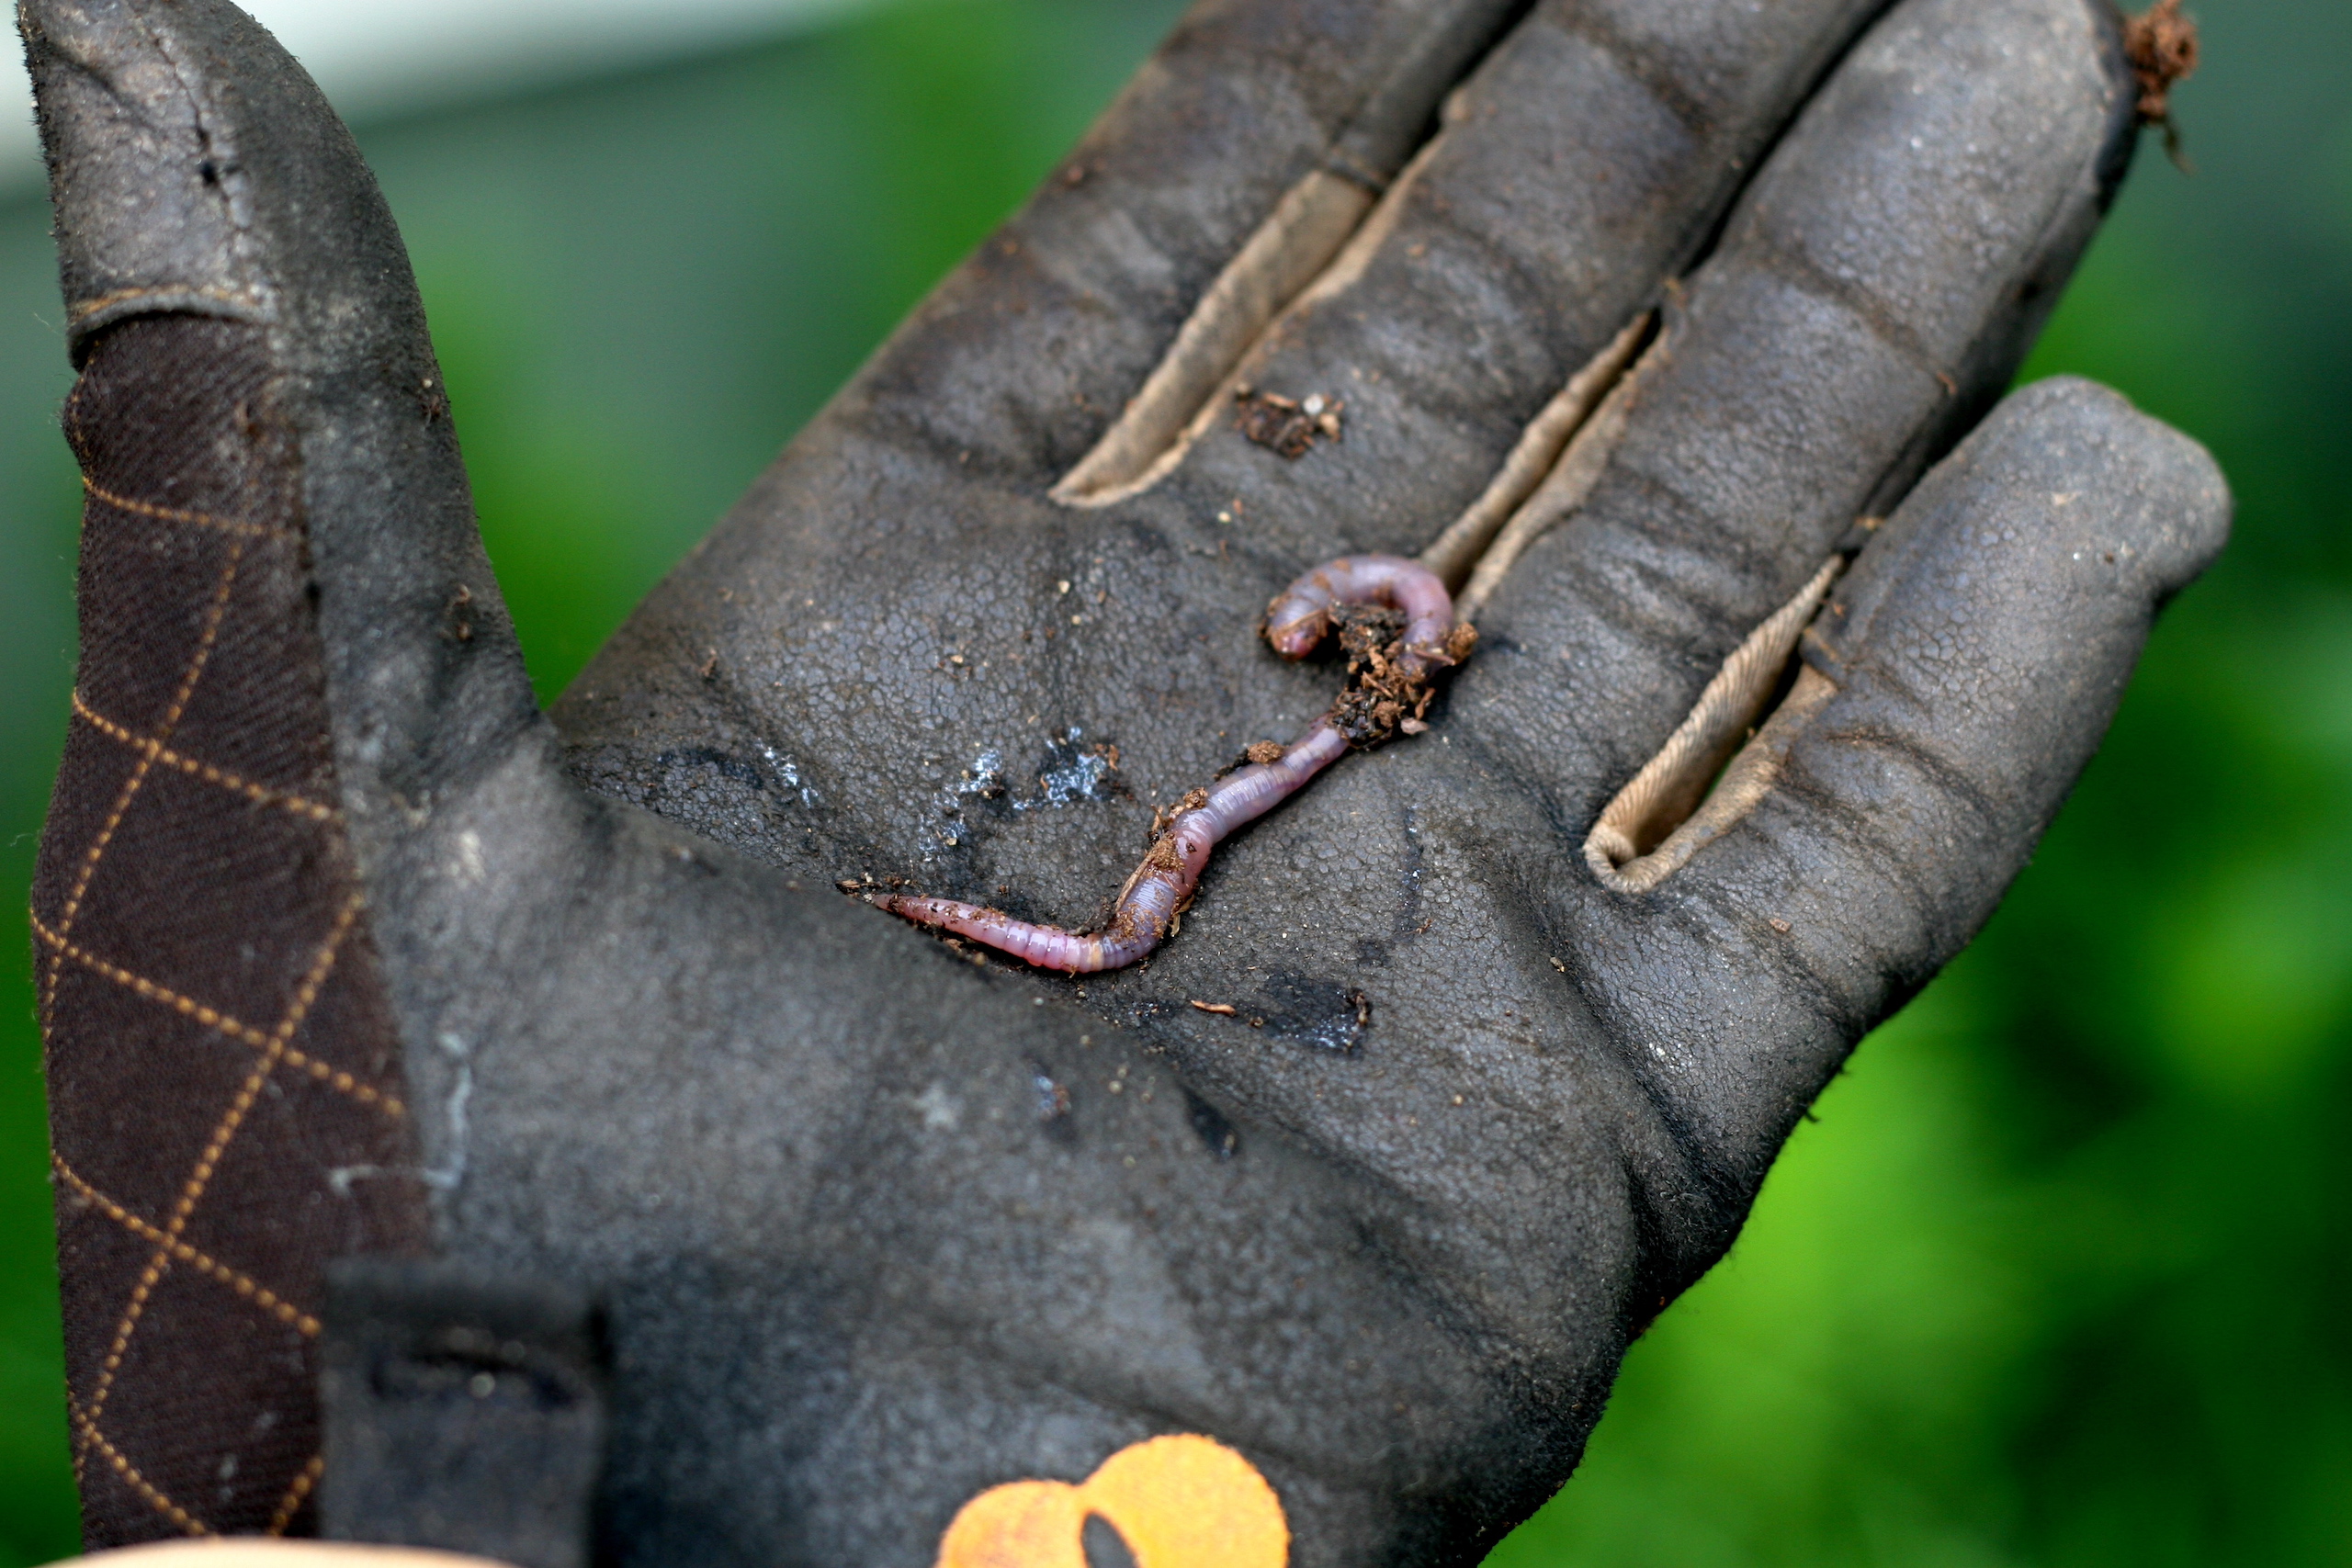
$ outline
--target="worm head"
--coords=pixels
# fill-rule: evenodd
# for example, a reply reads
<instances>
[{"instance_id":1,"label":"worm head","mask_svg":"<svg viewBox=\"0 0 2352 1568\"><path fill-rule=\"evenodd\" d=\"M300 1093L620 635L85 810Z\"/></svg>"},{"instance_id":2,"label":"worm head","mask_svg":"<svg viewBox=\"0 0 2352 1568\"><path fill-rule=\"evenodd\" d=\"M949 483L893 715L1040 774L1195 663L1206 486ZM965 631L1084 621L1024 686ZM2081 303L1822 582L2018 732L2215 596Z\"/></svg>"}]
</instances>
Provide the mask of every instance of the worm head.
<instances>
[{"instance_id":1,"label":"worm head","mask_svg":"<svg viewBox=\"0 0 2352 1568\"><path fill-rule=\"evenodd\" d=\"M1332 605L1346 601L1344 558L1304 574L1270 603L1263 623L1264 635L1274 650L1283 658L1295 660L1304 658L1318 645L1332 628Z\"/></svg>"},{"instance_id":2,"label":"worm head","mask_svg":"<svg viewBox=\"0 0 2352 1568\"><path fill-rule=\"evenodd\" d=\"M1296 592L1286 592L1271 603L1263 626L1265 637L1273 649L1283 658L1294 660L1305 658L1324 639L1330 628L1330 614L1328 604L1304 604Z\"/></svg>"}]
</instances>

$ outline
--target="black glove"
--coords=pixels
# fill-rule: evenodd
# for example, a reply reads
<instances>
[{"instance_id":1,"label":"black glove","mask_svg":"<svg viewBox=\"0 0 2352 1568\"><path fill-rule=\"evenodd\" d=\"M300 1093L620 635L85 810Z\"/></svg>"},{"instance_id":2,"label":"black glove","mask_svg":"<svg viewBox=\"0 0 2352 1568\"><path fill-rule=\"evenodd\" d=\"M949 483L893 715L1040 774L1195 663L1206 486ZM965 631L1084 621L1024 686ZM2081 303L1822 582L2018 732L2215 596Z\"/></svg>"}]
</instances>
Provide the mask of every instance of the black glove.
<instances>
[{"instance_id":1,"label":"black glove","mask_svg":"<svg viewBox=\"0 0 2352 1568\"><path fill-rule=\"evenodd\" d=\"M1629 1339L1727 1247L1782 1137L1849 1048L1969 939L2028 855L2104 729L2156 608L2219 548L2230 502L2208 457L2098 388L2058 380L1997 400L2127 164L2140 86L2099 0L1205 0L1036 198L936 292L543 717L473 527L451 422L398 236L350 141L297 67L221 0L24 0L80 379L65 417L88 479L76 711L36 886L77 1444L93 1544L192 1529L301 1529L312 1519L322 1269L339 1255L435 1255L599 1301L613 1368L601 1529L628 1562L1072 1563L1124 1547L1139 1564L1472 1561L1570 1473ZM1285 581L1341 552L1419 553L1430 546L1483 636L1416 736L1340 762L1220 852L1182 928L1145 965L1078 982L955 949L834 888L903 886L1080 927L1136 862L1155 811L1325 708L1337 669L1273 658L1255 622Z\"/></svg>"}]
</instances>

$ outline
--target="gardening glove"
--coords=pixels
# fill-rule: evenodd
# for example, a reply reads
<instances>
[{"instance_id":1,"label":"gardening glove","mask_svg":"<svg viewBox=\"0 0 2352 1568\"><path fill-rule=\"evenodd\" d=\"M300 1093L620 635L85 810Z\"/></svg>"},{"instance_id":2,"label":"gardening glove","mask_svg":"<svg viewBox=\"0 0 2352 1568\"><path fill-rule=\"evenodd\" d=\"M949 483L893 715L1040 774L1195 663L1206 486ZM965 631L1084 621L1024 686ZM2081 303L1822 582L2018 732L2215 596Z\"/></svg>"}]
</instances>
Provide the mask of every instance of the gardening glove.
<instances>
[{"instance_id":1,"label":"gardening glove","mask_svg":"<svg viewBox=\"0 0 2352 1568\"><path fill-rule=\"evenodd\" d=\"M597 1551L628 1564L1471 1563L1570 1475L1630 1340L1730 1246L1778 1147L1845 1055L1984 923L2098 741L2157 609L2220 547L2230 500L2208 456L2105 390L2060 378L2002 396L2130 160L2149 51L2099 0L1203 0L1033 200L941 285L544 715L477 536L450 409L393 220L334 114L290 59L225 0L21 0L52 183L75 386L63 422L85 473L81 665L32 909L53 1122L74 1438L92 1545L204 1531L370 1533L365 1434L321 1456L318 1398L444 1400L449 1422L594 1406ZM1413 735L1350 757L1219 851L1179 930L1144 964L1073 979L937 939L866 901L895 887L1083 928L1139 856L1158 809L1324 711L1340 673L1270 653L1257 621L1284 582L1348 553L1423 557L1480 635ZM479 1371L398 1385L334 1359L439 1290L526 1327L432 1341ZM553 1301L586 1381L531 1360L532 1303ZM529 1559L463 1507L414 1535Z\"/></svg>"}]
</instances>

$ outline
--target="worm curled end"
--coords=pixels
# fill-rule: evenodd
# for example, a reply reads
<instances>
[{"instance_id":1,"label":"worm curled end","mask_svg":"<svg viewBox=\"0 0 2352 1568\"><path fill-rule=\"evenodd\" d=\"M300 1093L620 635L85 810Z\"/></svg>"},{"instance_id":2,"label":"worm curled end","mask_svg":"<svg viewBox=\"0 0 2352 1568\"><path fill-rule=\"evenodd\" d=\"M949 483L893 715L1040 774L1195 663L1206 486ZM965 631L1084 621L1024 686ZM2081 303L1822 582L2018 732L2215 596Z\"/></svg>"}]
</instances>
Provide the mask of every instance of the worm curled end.
<instances>
[{"instance_id":1,"label":"worm curled end","mask_svg":"<svg viewBox=\"0 0 2352 1568\"><path fill-rule=\"evenodd\" d=\"M1441 579L1427 569L1405 558L1375 554L1338 558L1303 574L1271 603L1265 618L1265 637L1276 652L1288 659L1302 659L1332 629L1334 608L1340 605L1374 605L1396 611L1406 618L1402 640L1406 657L1418 667L1452 661L1443 655L1455 627L1452 600Z\"/></svg>"}]
</instances>

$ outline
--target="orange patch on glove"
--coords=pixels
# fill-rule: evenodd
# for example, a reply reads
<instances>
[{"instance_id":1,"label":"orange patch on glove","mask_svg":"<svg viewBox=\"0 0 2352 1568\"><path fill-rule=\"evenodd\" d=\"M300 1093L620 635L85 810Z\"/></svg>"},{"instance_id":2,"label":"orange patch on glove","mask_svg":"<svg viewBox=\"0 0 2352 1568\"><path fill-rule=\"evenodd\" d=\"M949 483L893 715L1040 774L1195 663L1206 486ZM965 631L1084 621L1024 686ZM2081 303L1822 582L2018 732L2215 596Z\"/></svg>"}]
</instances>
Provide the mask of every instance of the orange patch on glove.
<instances>
[{"instance_id":1,"label":"orange patch on glove","mask_svg":"<svg viewBox=\"0 0 2352 1568\"><path fill-rule=\"evenodd\" d=\"M1114 1452L1082 1483L1024 1480L991 1488L966 1503L943 1537L935 1568L1088 1568L1080 1537L1088 1516L1099 1516L1118 1531L1139 1568L1285 1568L1290 1534L1278 1497L1264 1478L1241 1455L1206 1437L1182 1433L1152 1438Z\"/></svg>"}]
</instances>

